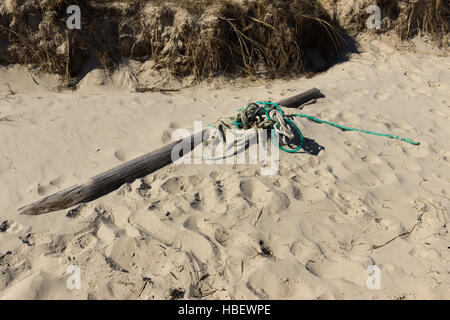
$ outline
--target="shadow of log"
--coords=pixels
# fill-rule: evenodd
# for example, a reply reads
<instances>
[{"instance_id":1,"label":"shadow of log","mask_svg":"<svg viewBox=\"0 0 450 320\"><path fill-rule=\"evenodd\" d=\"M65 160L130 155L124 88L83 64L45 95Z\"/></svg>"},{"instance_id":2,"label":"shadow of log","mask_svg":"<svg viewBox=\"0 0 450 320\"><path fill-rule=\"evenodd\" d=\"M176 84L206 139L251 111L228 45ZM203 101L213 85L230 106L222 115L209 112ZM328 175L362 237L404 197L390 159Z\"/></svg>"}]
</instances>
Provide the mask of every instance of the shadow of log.
<instances>
[{"instance_id":1,"label":"shadow of log","mask_svg":"<svg viewBox=\"0 0 450 320\"><path fill-rule=\"evenodd\" d=\"M301 153L306 153L314 156L318 156L321 151L326 149L322 146L315 141L315 140L307 138L304 138L302 151L298 152Z\"/></svg>"}]
</instances>

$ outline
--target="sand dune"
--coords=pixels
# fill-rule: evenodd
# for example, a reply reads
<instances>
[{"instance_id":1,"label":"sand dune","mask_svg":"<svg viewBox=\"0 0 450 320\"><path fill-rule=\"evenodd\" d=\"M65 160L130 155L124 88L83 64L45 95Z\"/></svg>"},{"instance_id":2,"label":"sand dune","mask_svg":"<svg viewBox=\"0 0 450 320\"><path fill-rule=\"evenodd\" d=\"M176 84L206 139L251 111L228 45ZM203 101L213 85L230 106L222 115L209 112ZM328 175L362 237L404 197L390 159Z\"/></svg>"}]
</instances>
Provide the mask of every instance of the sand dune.
<instances>
[{"instance_id":1,"label":"sand dune","mask_svg":"<svg viewBox=\"0 0 450 320\"><path fill-rule=\"evenodd\" d=\"M450 59L418 45L415 52L397 49L385 42L374 40L365 44L361 53L313 78L259 84L240 82L219 87L202 85L171 93L134 93L129 90L140 76L116 75L116 81L105 83L100 71L94 71L76 92L55 92L56 80L48 76L32 76L20 67L1 67L0 72L0 179L3 185L0 192L0 298L39 299L166 299L175 297L213 299L423 299L450 298L450 237L448 233L450 206ZM346 125L413 138L421 142L420 146L355 132L346 132L303 119L297 121L305 136L322 148L317 156L307 153L281 154L279 175L262 176L258 165L172 165L128 185L102 198L75 208L38 216L19 216L18 208L168 143L171 132L178 128L192 129L195 120L211 123L251 101L284 98L312 87L320 88L327 97L303 108L305 113ZM68 265L78 266L81 271L81 290L69 290L66 285ZM367 267L377 265L381 271L381 289L372 291L366 285Z\"/></svg>"}]
</instances>

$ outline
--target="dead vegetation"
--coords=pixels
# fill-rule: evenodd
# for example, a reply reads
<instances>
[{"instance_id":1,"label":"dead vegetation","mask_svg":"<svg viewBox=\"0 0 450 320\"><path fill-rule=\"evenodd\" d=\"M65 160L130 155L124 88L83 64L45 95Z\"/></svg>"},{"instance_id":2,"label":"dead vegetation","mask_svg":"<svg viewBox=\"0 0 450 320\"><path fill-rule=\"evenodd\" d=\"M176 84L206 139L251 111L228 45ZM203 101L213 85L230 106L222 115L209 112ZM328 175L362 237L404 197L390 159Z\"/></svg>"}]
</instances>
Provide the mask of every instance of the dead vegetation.
<instances>
[{"instance_id":1,"label":"dead vegetation","mask_svg":"<svg viewBox=\"0 0 450 320\"><path fill-rule=\"evenodd\" d=\"M179 19L177 34L173 35L173 46L168 46L164 36L164 31L159 32L155 25L149 30L156 30L148 39L152 48L152 58L163 67L170 69L178 76L185 76L193 74L196 78L204 78L222 73L254 75L264 75L270 77L279 77L304 73L310 69L322 70L340 57L341 31L331 24L331 19L317 2L298 0L282 1L258 0L242 5L229 1L223 1L221 5L198 17L198 23L191 23L189 18L183 19L186 15L174 14L174 19Z\"/></svg>"},{"instance_id":2,"label":"dead vegetation","mask_svg":"<svg viewBox=\"0 0 450 320\"><path fill-rule=\"evenodd\" d=\"M353 33L358 33L367 31L366 21L369 15L366 10L369 5L374 4L378 5L381 9L382 23L382 28L376 32L380 33L394 32L403 40L408 40L418 35L426 35L430 37L436 45L443 47L448 47L448 40L450 13L449 0L378 0L374 1L368 0L355 1L351 0L334 1L333 11L337 12L337 19L343 26L347 30Z\"/></svg>"},{"instance_id":3,"label":"dead vegetation","mask_svg":"<svg viewBox=\"0 0 450 320\"><path fill-rule=\"evenodd\" d=\"M111 1L98 1L90 3L73 0L70 4L79 4L82 12L82 30L68 31L65 27L66 9L69 4L66 0L49 0L45 1L27 0L27 6L17 6L14 12L9 13L9 23L1 24L0 37L9 43L8 53L0 57L4 61L35 65L39 69L64 75L66 80L84 73L87 63L110 70L126 59L131 58L141 60L154 59L156 68L165 68L178 77L193 76L198 79L224 74L278 77L301 74L307 71L321 71L339 58L343 31L332 24L331 19L318 1L292 0L271 1L267 0L254 0L240 4L233 1L219 1L215 0L197 1L175 0L171 3L162 0L117 2L106 4ZM27 20L31 13L35 18L33 23Z\"/></svg>"},{"instance_id":4,"label":"dead vegetation","mask_svg":"<svg viewBox=\"0 0 450 320\"><path fill-rule=\"evenodd\" d=\"M397 26L397 29L402 39L409 39L419 33L428 34L437 43L443 46L448 46L448 34L449 30L448 28L450 16L449 0L420 0L411 3L406 6L406 9L403 14L403 19L408 21Z\"/></svg>"},{"instance_id":5,"label":"dead vegetation","mask_svg":"<svg viewBox=\"0 0 450 320\"><path fill-rule=\"evenodd\" d=\"M362 32L367 30L366 23L368 15L365 10L370 1L296 0L249 0L245 1L217 0L127 0L120 1L100 0L94 1L60 0L9 0L4 4L0 4L0 62L30 64L41 70L59 74L68 82L75 77L81 77L94 66L112 70L128 58L145 61L152 58L154 69L167 69L176 77L193 76L196 80L219 75L233 75L271 78L300 75L324 70L344 56L345 51L353 47L352 41L345 31ZM449 9L447 0L419 0L415 1L395 0L376 0L382 11L383 23L382 32L395 30L402 39L408 39L420 33L429 34L436 43L443 46L448 45L448 31ZM72 4L79 5L82 12L82 29L70 31L66 29L67 7Z\"/></svg>"}]
</instances>

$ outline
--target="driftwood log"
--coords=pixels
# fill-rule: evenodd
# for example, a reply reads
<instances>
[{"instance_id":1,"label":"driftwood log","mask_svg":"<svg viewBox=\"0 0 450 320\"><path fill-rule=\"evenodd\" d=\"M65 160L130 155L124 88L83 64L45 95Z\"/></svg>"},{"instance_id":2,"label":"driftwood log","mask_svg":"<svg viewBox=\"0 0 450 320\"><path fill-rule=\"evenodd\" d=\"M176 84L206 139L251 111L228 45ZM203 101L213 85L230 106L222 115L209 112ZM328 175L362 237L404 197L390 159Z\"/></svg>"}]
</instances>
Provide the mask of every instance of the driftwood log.
<instances>
[{"instance_id":1,"label":"driftwood log","mask_svg":"<svg viewBox=\"0 0 450 320\"><path fill-rule=\"evenodd\" d=\"M142 156L93 177L86 183L72 186L19 209L19 214L32 215L36 215L69 208L75 205L91 201L109 193L124 184L145 176L171 163L172 163L172 150L182 142L182 139ZM319 90L314 88L298 95L278 102L279 105L290 108L295 108L309 101L319 98L324 97ZM189 152L202 142L207 134L207 129L184 139L191 147Z\"/></svg>"},{"instance_id":2,"label":"driftwood log","mask_svg":"<svg viewBox=\"0 0 450 320\"><path fill-rule=\"evenodd\" d=\"M315 99L324 98L325 96L321 93L319 89L315 88L309 90L292 97L283 100L277 103L281 106L288 108L297 108L302 105Z\"/></svg>"}]
</instances>

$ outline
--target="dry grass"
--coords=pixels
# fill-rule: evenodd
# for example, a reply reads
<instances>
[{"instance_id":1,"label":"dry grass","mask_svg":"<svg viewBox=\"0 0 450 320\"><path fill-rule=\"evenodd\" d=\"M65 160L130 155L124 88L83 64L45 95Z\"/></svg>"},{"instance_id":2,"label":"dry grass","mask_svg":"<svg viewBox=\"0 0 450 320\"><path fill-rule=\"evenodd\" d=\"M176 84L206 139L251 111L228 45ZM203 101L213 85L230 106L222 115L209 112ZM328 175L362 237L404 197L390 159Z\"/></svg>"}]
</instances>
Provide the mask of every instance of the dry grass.
<instances>
[{"instance_id":1,"label":"dry grass","mask_svg":"<svg viewBox=\"0 0 450 320\"><path fill-rule=\"evenodd\" d=\"M377 0L377 4L382 8L382 17L389 17L390 26L384 26L384 30L394 29L403 40L408 40L420 34L430 36L437 45L444 46L448 46L448 38L450 14L449 0L419 0L415 1L403 0Z\"/></svg>"},{"instance_id":2,"label":"dry grass","mask_svg":"<svg viewBox=\"0 0 450 320\"><path fill-rule=\"evenodd\" d=\"M0 38L7 38L17 62L25 64L33 63L39 69L63 75L67 83L73 77L82 74L86 61L94 61L108 70L114 69L124 59L132 58L145 60L152 57L158 67L166 68L178 77L191 76L200 79L222 74L274 77L294 76L324 70L342 56L341 45L346 37L344 31L338 27L317 0L249 0L241 4L227 0L175 0L169 1L186 12L186 23L161 28L161 18L145 24L138 15L139 9L150 2L155 8L160 16L177 10L165 0L122 0L136 8L127 16L122 16L104 6L100 9L83 0L52 0L43 5L39 0L33 0L35 7L31 13L24 13L14 26L0 23ZM408 39L420 33L429 34L437 44L448 45L449 0L376 0L377 4L382 8L382 16L392 23L384 30L395 29L402 39ZM68 32L65 27L66 9L69 4L79 4L82 8L82 30ZM47 15L44 31L29 22L30 16ZM359 31L366 30L365 23L367 16L363 12L354 17ZM107 3L113 0L95 0L96 3ZM123 42L126 36L131 44L127 47ZM65 51L58 50L62 46Z\"/></svg>"},{"instance_id":3,"label":"dry grass","mask_svg":"<svg viewBox=\"0 0 450 320\"><path fill-rule=\"evenodd\" d=\"M28 27L24 26L22 32L15 31L4 26L0 25L0 29L10 34L13 40L12 42L16 44L16 51L18 62L22 64L34 64L38 70L41 70L52 73L63 74L66 67L66 62L61 60L49 51L47 47L39 45L38 41L33 37L33 33Z\"/></svg>"},{"instance_id":4,"label":"dry grass","mask_svg":"<svg viewBox=\"0 0 450 320\"><path fill-rule=\"evenodd\" d=\"M161 38L161 34L152 34L149 40L152 44L152 57L158 61L162 66L171 69L177 76L186 76L192 74L197 78L209 77L221 73L244 74L252 76L263 74L268 77L280 77L304 73L313 67L311 54L319 56L325 62L322 67L326 68L326 64L336 60L341 55L340 46L341 40L338 28L331 23L331 19L317 1L293 0L281 0L277 1L261 0L253 0L242 6L230 1L222 1L216 13L218 18L213 28L207 32L202 32L200 25L180 31L180 39L184 45L183 49L169 52L163 52L165 44L156 40Z\"/></svg>"},{"instance_id":5,"label":"dry grass","mask_svg":"<svg viewBox=\"0 0 450 320\"><path fill-rule=\"evenodd\" d=\"M430 35L434 41L442 45L448 45L448 41L445 41L448 35L449 30L448 28L450 13L449 2L446 0L421 0L411 3L407 8L405 15L407 18L407 22L398 26L399 35L404 39L408 39L420 33Z\"/></svg>"},{"instance_id":6,"label":"dry grass","mask_svg":"<svg viewBox=\"0 0 450 320\"><path fill-rule=\"evenodd\" d=\"M152 3L158 5L163 5L168 3L172 3L176 4L192 13L196 13L199 14L205 11L205 9L215 4L219 4L223 2L222 0L173 0L169 1L165 0L123 0L119 1L115 0L94 0L95 2L100 3L122 2L129 3L138 3L136 2L145 3ZM63 0L52 0L55 1L65 1Z\"/></svg>"}]
</instances>

